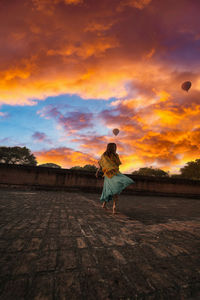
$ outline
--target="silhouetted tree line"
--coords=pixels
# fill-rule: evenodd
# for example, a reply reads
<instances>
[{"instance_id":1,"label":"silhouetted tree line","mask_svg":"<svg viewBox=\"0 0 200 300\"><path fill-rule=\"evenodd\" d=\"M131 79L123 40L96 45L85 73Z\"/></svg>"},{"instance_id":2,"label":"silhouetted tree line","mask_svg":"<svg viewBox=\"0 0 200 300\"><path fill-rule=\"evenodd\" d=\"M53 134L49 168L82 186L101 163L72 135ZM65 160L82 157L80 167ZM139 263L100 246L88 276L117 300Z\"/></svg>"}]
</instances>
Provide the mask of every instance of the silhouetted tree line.
<instances>
[{"instance_id":1,"label":"silhouetted tree line","mask_svg":"<svg viewBox=\"0 0 200 300\"><path fill-rule=\"evenodd\" d=\"M12 164L16 164L29 165L36 166L37 164L36 158L35 157L28 148L15 146L16 147L0 147L0 163Z\"/></svg>"},{"instance_id":2,"label":"silhouetted tree line","mask_svg":"<svg viewBox=\"0 0 200 300\"><path fill-rule=\"evenodd\" d=\"M144 167L132 172L131 174L136 175L162 177L185 178L189 179L200 180L200 159L196 159L195 161L191 161L186 163L185 167L180 168L180 174L175 174L169 175L169 173L162 170L163 169L148 167ZM0 147L0 163L13 164L20 164L25 165L36 166L37 162L36 157L31 152L29 148L23 147L8 147L2 146L4 147ZM88 164L83 167L79 166L75 166L70 169L72 170L78 170L85 171L96 172L97 166ZM38 166L45 167L62 168L58 165L53 163L45 163Z\"/></svg>"},{"instance_id":3,"label":"silhouetted tree line","mask_svg":"<svg viewBox=\"0 0 200 300\"><path fill-rule=\"evenodd\" d=\"M140 168L139 170L135 171L132 172L133 175L153 176L160 177L169 177L169 176L173 178L183 178L196 180L200 180L200 159L197 159L194 161L187 162L185 166L179 169L180 173L181 174L175 174L169 175L169 173L162 170L158 168L154 168L150 167Z\"/></svg>"},{"instance_id":4,"label":"silhouetted tree line","mask_svg":"<svg viewBox=\"0 0 200 300\"><path fill-rule=\"evenodd\" d=\"M88 164L83 167L77 166L75 166L69 169L73 170L80 170L85 171L96 172L97 168L95 165L92 165Z\"/></svg>"},{"instance_id":5,"label":"silhouetted tree line","mask_svg":"<svg viewBox=\"0 0 200 300\"><path fill-rule=\"evenodd\" d=\"M44 163L46 164L41 164L37 166L43 167L47 167L56 168L60 168L61 170L61 166L58 165L54 163Z\"/></svg>"},{"instance_id":6,"label":"silhouetted tree line","mask_svg":"<svg viewBox=\"0 0 200 300\"><path fill-rule=\"evenodd\" d=\"M132 172L133 175L137 175L150 176L165 177L169 177L169 174L161 169L157 168L148 167L144 167Z\"/></svg>"}]
</instances>

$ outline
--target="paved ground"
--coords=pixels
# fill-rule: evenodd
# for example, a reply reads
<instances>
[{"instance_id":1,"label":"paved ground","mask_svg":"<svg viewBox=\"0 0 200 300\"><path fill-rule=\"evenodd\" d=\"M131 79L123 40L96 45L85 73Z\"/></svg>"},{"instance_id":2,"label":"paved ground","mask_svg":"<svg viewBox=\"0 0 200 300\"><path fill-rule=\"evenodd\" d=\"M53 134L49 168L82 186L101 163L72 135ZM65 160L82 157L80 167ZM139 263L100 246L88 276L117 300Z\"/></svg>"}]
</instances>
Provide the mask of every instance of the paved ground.
<instances>
[{"instance_id":1,"label":"paved ground","mask_svg":"<svg viewBox=\"0 0 200 300\"><path fill-rule=\"evenodd\" d=\"M110 211L105 212L100 206L99 195L79 193L55 192L0 190L1 224L0 234L1 276L0 300L19 299L90 299L182 299L200 299L200 274L198 249L200 236L199 212L200 200L175 198L153 197L145 197L121 195L119 208L121 213L113 216Z\"/></svg>"}]
</instances>

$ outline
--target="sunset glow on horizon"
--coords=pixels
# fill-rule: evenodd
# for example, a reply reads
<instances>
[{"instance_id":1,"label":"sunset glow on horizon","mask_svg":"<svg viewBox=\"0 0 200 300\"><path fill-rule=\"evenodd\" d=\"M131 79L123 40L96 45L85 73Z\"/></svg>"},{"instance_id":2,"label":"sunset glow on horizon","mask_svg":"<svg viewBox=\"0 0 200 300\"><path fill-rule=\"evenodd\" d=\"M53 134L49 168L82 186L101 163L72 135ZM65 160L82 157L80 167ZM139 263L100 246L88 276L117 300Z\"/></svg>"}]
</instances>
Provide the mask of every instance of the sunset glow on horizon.
<instances>
[{"instance_id":1,"label":"sunset glow on horizon","mask_svg":"<svg viewBox=\"0 0 200 300\"><path fill-rule=\"evenodd\" d=\"M38 164L55 163L65 168L90 164L97 165L97 161L106 148L107 143L114 141L117 145L117 151L122 162L120 169L123 173L129 173L142 167L156 167L176 174L187 162L200 158L200 20L199 16L200 0L109 0L94 1L90 0L29 0L12 1L1 0L0 5L0 22L1 26L0 45L0 146L26 146L35 154ZM188 93L180 87L184 81L191 81L192 85ZM113 128L119 128L120 132L116 137L112 132Z\"/></svg>"}]
</instances>

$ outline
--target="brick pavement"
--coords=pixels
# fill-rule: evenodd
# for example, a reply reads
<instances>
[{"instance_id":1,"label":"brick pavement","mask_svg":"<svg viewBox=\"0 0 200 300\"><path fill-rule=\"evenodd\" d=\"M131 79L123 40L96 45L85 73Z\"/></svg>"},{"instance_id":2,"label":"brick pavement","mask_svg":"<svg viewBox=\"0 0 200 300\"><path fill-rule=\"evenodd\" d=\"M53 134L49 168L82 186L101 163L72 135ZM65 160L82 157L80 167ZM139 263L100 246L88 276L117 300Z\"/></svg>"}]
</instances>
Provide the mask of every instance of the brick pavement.
<instances>
[{"instance_id":1,"label":"brick pavement","mask_svg":"<svg viewBox=\"0 0 200 300\"><path fill-rule=\"evenodd\" d=\"M200 274L198 249L200 236L199 213L200 201L191 199L178 199L155 197L145 197L120 195L120 214L112 215L111 210L106 212L100 207L99 199L100 195L79 193L32 191L0 190L1 226L0 232L1 278L0 296L2 300L17 299L45 299L174 299L200 299Z\"/></svg>"}]
</instances>

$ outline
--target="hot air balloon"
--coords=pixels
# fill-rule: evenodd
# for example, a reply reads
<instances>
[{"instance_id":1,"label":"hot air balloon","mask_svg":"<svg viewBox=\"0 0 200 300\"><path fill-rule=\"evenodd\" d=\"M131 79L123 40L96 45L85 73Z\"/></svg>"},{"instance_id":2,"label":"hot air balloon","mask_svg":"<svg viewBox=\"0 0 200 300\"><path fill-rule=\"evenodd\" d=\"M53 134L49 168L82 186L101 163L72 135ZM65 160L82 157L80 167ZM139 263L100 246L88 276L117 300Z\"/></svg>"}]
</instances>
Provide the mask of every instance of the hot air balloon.
<instances>
[{"instance_id":1,"label":"hot air balloon","mask_svg":"<svg viewBox=\"0 0 200 300\"><path fill-rule=\"evenodd\" d=\"M182 89L188 92L189 88L190 90L191 85L192 85L190 81L186 81L182 84L181 88L182 86Z\"/></svg>"},{"instance_id":2,"label":"hot air balloon","mask_svg":"<svg viewBox=\"0 0 200 300\"><path fill-rule=\"evenodd\" d=\"M120 129L117 128L113 129L113 131L114 135L118 135L119 134L119 130Z\"/></svg>"}]
</instances>

